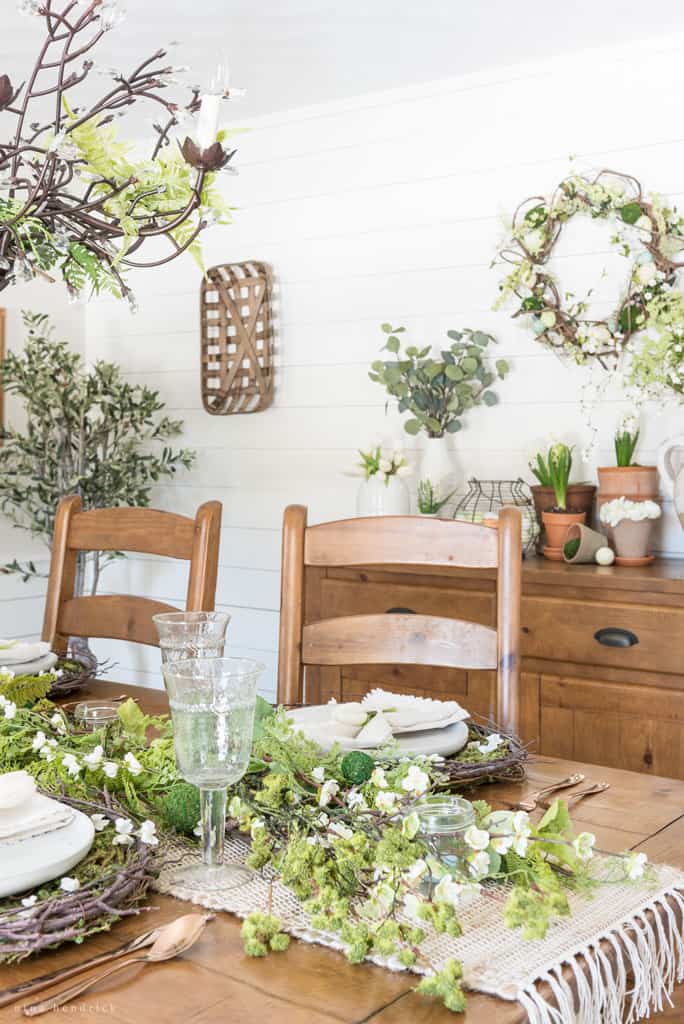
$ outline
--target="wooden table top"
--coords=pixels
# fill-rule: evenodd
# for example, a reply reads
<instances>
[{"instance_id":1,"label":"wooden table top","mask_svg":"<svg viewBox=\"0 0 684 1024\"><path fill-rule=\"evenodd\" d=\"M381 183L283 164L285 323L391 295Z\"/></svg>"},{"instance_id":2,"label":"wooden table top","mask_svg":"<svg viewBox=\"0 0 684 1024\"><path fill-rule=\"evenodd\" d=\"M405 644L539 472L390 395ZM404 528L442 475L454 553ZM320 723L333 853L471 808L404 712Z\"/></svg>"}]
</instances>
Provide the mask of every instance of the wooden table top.
<instances>
[{"instance_id":1,"label":"wooden table top","mask_svg":"<svg viewBox=\"0 0 684 1024\"><path fill-rule=\"evenodd\" d=\"M468 992L468 1011L459 1018L432 1001L413 994L414 974L394 973L372 965L353 966L333 950L292 940L288 952L254 960L243 953L239 919L220 912L194 947L178 959L162 964L133 968L105 982L69 1006L45 1016L68 1013L83 1023L139 1024L155 1018L164 1024L209 1024L267 1022L278 1024L463 1024L523 1024L527 1016L518 1004ZM617 851L632 848L645 851L651 860L684 867L684 781L547 758L530 764L527 780L521 783L504 783L479 789L477 793L497 806L504 800L513 801L551 781L581 770L589 781L608 781L611 789L580 803L572 812L581 829L595 832L600 847ZM150 893L150 912L117 923L108 934L95 936L82 946L67 946L2 970L2 987L10 986L110 949L141 932L194 909L191 904ZM98 696L114 696L126 692L138 699L147 712L158 713L167 709L165 693L101 682L92 687ZM684 984L675 992L675 1007L650 1019L660 1022L684 1021ZM19 1003L0 1011L0 1023L19 1019Z\"/></svg>"}]
</instances>

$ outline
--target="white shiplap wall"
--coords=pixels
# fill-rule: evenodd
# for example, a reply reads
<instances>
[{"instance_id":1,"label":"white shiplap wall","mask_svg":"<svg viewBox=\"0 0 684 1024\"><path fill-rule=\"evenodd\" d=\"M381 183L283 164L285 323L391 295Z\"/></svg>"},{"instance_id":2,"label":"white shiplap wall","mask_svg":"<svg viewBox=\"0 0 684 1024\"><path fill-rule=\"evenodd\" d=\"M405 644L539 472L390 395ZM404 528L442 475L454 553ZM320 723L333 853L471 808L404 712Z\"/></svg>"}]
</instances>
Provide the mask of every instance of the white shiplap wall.
<instances>
[{"instance_id":1,"label":"white shiplap wall","mask_svg":"<svg viewBox=\"0 0 684 1024\"><path fill-rule=\"evenodd\" d=\"M49 313L55 329L55 340L68 340L75 350L83 354L85 350L84 334L85 320L83 307L71 305L67 302L65 291L57 284L50 286L43 282L33 282L28 284L24 283L0 292L0 306L6 309L6 347L9 352L23 349L25 334L21 314L24 310ZM0 637L34 636L41 632L45 587L45 579L36 579L24 584L18 576L0 574ZM33 558L39 571L47 571L49 564L49 552L41 542L32 538L27 531L15 528L6 516L0 514L0 564L4 564L16 558L20 561ZM23 422L22 404L9 395L6 401L5 419L7 423L16 426Z\"/></svg>"},{"instance_id":2,"label":"white shiplap wall","mask_svg":"<svg viewBox=\"0 0 684 1024\"><path fill-rule=\"evenodd\" d=\"M260 118L238 140L240 177L225 179L226 193L239 209L234 226L211 230L205 244L207 264L256 258L271 262L279 278L278 392L272 409L253 416L210 417L202 411L199 392L198 271L188 259L133 279L141 310L133 318L123 306L103 300L87 308L87 354L120 361L133 381L158 387L171 410L186 420L184 443L198 449L197 468L156 493L157 505L191 514L204 499L219 498L224 506L218 605L231 610L230 648L265 659L268 667L265 689L274 691L277 638L279 531L283 507L290 502L308 503L313 521L353 514L356 481L342 475L355 461L355 450L379 434L398 435L397 416L385 414L383 393L366 376L381 341L379 322L404 323L420 343L438 341L447 328L470 325L492 331L515 369L500 388L501 405L473 412L454 444L461 478L523 476L532 442L551 433L586 441L579 401L583 372L563 368L504 313L492 312L499 272L487 269L502 231L501 216L528 195L547 192L568 172L571 153L579 170L608 166L638 175L649 189L681 199L684 192L684 132L681 115L684 74L680 39L668 38L624 48L591 52ZM576 291L596 284L596 309L610 310L628 268L611 250L606 225L572 224L558 248L558 266L565 287ZM181 602L186 577L177 565L136 557L110 570L105 586ZM97 648L118 658L121 675L158 686L158 652L103 644ZM643 426L641 461L652 460L660 440L684 428L683 412L652 410ZM622 406L609 395L596 412L601 463L610 460L611 432ZM659 547L670 555L684 552L684 538L669 505Z\"/></svg>"}]
</instances>

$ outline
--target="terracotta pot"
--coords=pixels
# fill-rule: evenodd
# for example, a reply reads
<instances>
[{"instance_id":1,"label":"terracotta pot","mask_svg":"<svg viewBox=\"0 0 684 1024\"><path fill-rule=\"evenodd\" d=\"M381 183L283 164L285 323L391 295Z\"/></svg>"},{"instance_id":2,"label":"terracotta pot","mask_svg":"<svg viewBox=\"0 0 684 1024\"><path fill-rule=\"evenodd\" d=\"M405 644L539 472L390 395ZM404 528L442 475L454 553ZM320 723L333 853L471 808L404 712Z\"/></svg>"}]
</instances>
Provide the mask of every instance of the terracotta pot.
<instances>
[{"instance_id":1,"label":"terracotta pot","mask_svg":"<svg viewBox=\"0 0 684 1024\"><path fill-rule=\"evenodd\" d=\"M616 550L616 564L630 565L647 564L653 560L654 556L650 555L649 551L651 535L655 520L647 519L635 521L623 519L613 528L613 537Z\"/></svg>"},{"instance_id":2,"label":"terracotta pot","mask_svg":"<svg viewBox=\"0 0 684 1024\"><path fill-rule=\"evenodd\" d=\"M593 518L592 513L594 497L596 490L596 485L581 483L568 485L567 499L569 511L585 513L585 522L591 524ZM542 513L555 505L555 494L553 488L537 484L530 487L533 497L536 515L540 528L540 534L537 544L538 551L542 551L544 546L548 543L544 535Z\"/></svg>"},{"instance_id":3,"label":"terracotta pot","mask_svg":"<svg viewBox=\"0 0 684 1024\"><path fill-rule=\"evenodd\" d=\"M572 523L567 530L563 547L563 560L570 564L594 563L596 551L607 546L607 539L605 535L594 530L582 523ZM574 555L568 557L566 553L566 546L573 540L579 541L579 546Z\"/></svg>"},{"instance_id":4,"label":"terracotta pot","mask_svg":"<svg viewBox=\"0 0 684 1024\"><path fill-rule=\"evenodd\" d=\"M586 514L582 512L560 512L544 511L542 515L543 523L548 543L543 550L544 556L552 560L563 561L563 548L568 530L571 525L584 523Z\"/></svg>"},{"instance_id":5,"label":"terracotta pot","mask_svg":"<svg viewBox=\"0 0 684 1024\"><path fill-rule=\"evenodd\" d=\"M609 501L622 497L632 500L657 500L659 496L658 468L654 466L632 466L624 467L612 466L598 468L599 488L597 503L597 512ZM612 527L604 526L610 544L614 547L614 531Z\"/></svg>"}]
</instances>

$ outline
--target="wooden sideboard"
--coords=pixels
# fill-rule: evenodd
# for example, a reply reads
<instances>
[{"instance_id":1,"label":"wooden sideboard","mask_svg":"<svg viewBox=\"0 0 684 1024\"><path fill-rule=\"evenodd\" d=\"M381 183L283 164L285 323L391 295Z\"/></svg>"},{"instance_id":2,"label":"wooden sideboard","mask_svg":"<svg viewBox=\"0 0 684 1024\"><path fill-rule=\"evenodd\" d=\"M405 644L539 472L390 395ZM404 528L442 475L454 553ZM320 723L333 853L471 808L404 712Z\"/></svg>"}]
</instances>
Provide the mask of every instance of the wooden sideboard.
<instances>
[{"instance_id":1,"label":"wooden sideboard","mask_svg":"<svg viewBox=\"0 0 684 1024\"><path fill-rule=\"evenodd\" d=\"M531 556L523 565L521 711L521 736L537 753L684 779L684 560L663 560L641 568L571 566ZM397 566L390 569L349 569L307 570L305 616L307 622L334 616L409 610L420 613L455 617L493 625L496 619L494 573L489 570L446 569L428 570ZM489 718L493 710L494 673L392 665L307 669L307 701L354 700L376 684L399 691L453 697L473 712Z\"/></svg>"}]
</instances>

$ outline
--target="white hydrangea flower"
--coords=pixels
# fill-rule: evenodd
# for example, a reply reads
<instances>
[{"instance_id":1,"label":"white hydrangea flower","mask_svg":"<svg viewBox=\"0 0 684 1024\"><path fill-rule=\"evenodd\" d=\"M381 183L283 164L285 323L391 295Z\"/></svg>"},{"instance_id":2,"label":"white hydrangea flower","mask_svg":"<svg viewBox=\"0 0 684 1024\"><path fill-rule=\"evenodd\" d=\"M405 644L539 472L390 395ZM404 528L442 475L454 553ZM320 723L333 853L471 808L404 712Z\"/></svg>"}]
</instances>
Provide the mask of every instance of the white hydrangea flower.
<instances>
[{"instance_id":1,"label":"white hydrangea flower","mask_svg":"<svg viewBox=\"0 0 684 1024\"><path fill-rule=\"evenodd\" d=\"M395 810L397 801L400 799L399 794L388 790L381 790L376 797L376 808L384 813L390 813Z\"/></svg>"},{"instance_id":2,"label":"white hydrangea flower","mask_svg":"<svg viewBox=\"0 0 684 1024\"><path fill-rule=\"evenodd\" d=\"M381 767L376 767L371 774L370 779L371 783L377 788L382 789L388 788L388 783L385 774L385 770Z\"/></svg>"},{"instance_id":3,"label":"white hydrangea flower","mask_svg":"<svg viewBox=\"0 0 684 1024\"><path fill-rule=\"evenodd\" d=\"M488 831L480 829L473 825L466 830L464 837L466 844L473 849L477 851L482 851L488 848L490 841L490 835Z\"/></svg>"},{"instance_id":4,"label":"white hydrangea flower","mask_svg":"<svg viewBox=\"0 0 684 1024\"><path fill-rule=\"evenodd\" d=\"M110 823L109 819L104 815L100 813L94 813L90 817L96 832L100 832L107 828Z\"/></svg>"},{"instance_id":5,"label":"white hydrangea flower","mask_svg":"<svg viewBox=\"0 0 684 1024\"><path fill-rule=\"evenodd\" d=\"M143 843L147 845L154 846L158 845L159 840L156 834L156 824L151 820L147 819L142 822L137 833L138 836Z\"/></svg>"},{"instance_id":6,"label":"white hydrangea flower","mask_svg":"<svg viewBox=\"0 0 684 1024\"><path fill-rule=\"evenodd\" d=\"M98 744L91 752L83 756L83 763L91 770L95 770L100 764L103 758L104 750L102 745Z\"/></svg>"},{"instance_id":7,"label":"white hydrangea flower","mask_svg":"<svg viewBox=\"0 0 684 1024\"><path fill-rule=\"evenodd\" d=\"M80 881L76 877L64 876L60 881L60 888L67 892L76 892L80 887Z\"/></svg>"},{"instance_id":8,"label":"white hydrangea flower","mask_svg":"<svg viewBox=\"0 0 684 1024\"><path fill-rule=\"evenodd\" d=\"M324 807L328 805L336 794L339 792L339 785L336 780L327 780L322 786L319 795L319 806Z\"/></svg>"},{"instance_id":9,"label":"white hydrangea flower","mask_svg":"<svg viewBox=\"0 0 684 1024\"><path fill-rule=\"evenodd\" d=\"M38 899L37 895L33 894L33 895L26 897L21 900L21 905L26 908L30 908L34 906Z\"/></svg>"},{"instance_id":10,"label":"white hydrangea flower","mask_svg":"<svg viewBox=\"0 0 684 1024\"><path fill-rule=\"evenodd\" d=\"M112 841L113 845L130 845L134 842L133 835L133 822L127 819L121 818L116 818L115 825L116 834Z\"/></svg>"},{"instance_id":11,"label":"white hydrangea flower","mask_svg":"<svg viewBox=\"0 0 684 1024\"><path fill-rule=\"evenodd\" d=\"M407 774L401 782L401 787L407 792L417 797L423 795L429 787L430 783L428 774L415 765L411 765Z\"/></svg>"},{"instance_id":12,"label":"white hydrangea flower","mask_svg":"<svg viewBox=\"0 0 684 1024\"><path fill-rule=\"evenodd\" d=\"M318 766L312 770L311 774L314 779L319 783L323 783L325 776L325 768L322 766Z\"/></svg>"},{"instance_id":13,"label":"white hydrangea flower","mask_svg":"<svg viewBox=\"0 0 684 1024\"><path fill-rule=\"evenodd\" d=\"M623 520L635 522L651 519L658 519L661 515L661 510L658 504L652 500L634 501L621 497L605 503L600 510L599 517L602 523L615 527Z\"/></svg>"},{"instance_id":14,"label":"white hydrangea flower","mask_svg":"<svg viewBox=\"0 0 684 1024\"><path fill-rule=\"evenodd\" d=\"M136 776L140 774L143 770L142 766L132 752L129 752L124 755L123 761L131 775Z\"/></svg>"},{"instance_id":15,"label":"white hydrangea flower","mask_svg":"<svg viewBox=\"0 0 684 1024\"><path fill-rule=\"evenodd\" d=\"M594 852L593 848L596 842L596 838L594 834L587 832L581 832L573 842L573 846L577 855L580 860L585 861L591 859Z\"/></svg>"},{"instance_id":16,"label":"white hydrangea flower","mask_svg":"<svg viewBox=\"0 0 684 1024\"><path fill-rule=\"evenodd\" d=\"M338 837L344 839L351 839L353 836L353 830L341 822L333 822L329 828L329 832Z\"/></svg>"},{"instance_id":17,"label":"white hydrangea flower","mask_svg":"<svg viewBox=\"0 0 684 1024\"><path fill-rule=\"evenodd\" d=\"M74 754L70 753L62 755L62 765L72 777L77 777L81 770L81 765Z\"/></svg>"},{"instance_id":18,"label":"white hydrangea flower","mask_svg":"<svg viewBox=\"0 0 684 1024\"><path fill-rule=\"evenodd\" d=\"M625 860L625 867L626 877L631 880L636 880L643 877L648 858L646 854L642 852L630 852Z\"/></svg>"},{"instance_id":19,"label":"white hydrangea flower","mask_svg":"<svg viewBox=\"0 0 684 1024\"><path fill-rule=\"evenodd\" d=\"M104 773L107 777L113 779L117 777L118 771L118 763L111 761L105 761L102 767Z\"/></svg>"},{"instance_id":20,"label":"white hydrangea flower","mask_svg":"<svg viewBox=\"0 0 684 1024\"><path fill-rule=\"evenodd\" d=\"M486 875L489 869L489 856L486 850L480 850L473 855L469 862L471 872L478 878Z\"/></svg>"}]
</instances>

